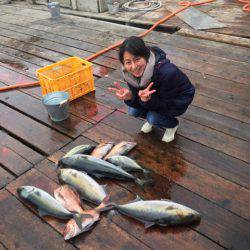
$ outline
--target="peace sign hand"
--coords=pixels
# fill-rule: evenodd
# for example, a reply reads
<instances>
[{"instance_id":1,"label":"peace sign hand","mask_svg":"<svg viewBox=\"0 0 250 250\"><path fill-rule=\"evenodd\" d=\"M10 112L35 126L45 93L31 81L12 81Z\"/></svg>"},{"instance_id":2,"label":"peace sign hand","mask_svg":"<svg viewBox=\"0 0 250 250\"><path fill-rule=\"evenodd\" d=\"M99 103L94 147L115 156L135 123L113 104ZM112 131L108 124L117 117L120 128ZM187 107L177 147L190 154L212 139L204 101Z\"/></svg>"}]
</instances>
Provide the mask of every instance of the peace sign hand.
<instances>
[{"instance_id":1,"label":"peace sign hand","mask_svg":"<svg viewBox=\"0 0 250 250\"><path fill-rule=\"evenodd\" d=\"M108 90L114 92L118 99L123 100L130 100L132 99L132 95L131 91L126 88L123 88L118 82L114 82L114 84L116 88L113 87L109 87Z\"/></svg>"},{"instance_id":2,"label":"peace sign hand","mask_svg":"<svg viewBox=\"0 0 250 250\"><path fill-rule=\"evenodd\" d=\"M154 83L152 82L151 82L146 89L142 90L139 91L138 94L141 100L141 101L146 102L150 100L151 99L151 95L157 91L155 90L150 90L150 89Z\"/></svg>"}]
</instances>

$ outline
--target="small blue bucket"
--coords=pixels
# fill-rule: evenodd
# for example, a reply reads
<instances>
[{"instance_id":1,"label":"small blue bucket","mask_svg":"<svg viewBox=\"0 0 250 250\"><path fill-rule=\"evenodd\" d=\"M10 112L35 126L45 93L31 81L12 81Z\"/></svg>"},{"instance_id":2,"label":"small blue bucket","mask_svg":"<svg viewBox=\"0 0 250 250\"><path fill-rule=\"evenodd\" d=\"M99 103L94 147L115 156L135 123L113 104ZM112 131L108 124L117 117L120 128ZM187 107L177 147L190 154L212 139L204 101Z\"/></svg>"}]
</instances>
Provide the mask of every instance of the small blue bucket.
<instances>
[{"instance_id":1,"label":"small blue bucket","mask_svg":"<svg viewBox=\"0 0 250 250\"><path fill-rule=\"evenodd\" d=\"M43 104L47 110L52 121L57 122L63 121L69 117L69 95L67 92L59 91L58 92L54 92L46 94L43 98L42 101Z\"/></svg>"},{"instance_id":2,"label":"small blue bucket","mask_svg":"<svg viewBox=\"0 0 250 250\"><path fill-rule=\"evenodd\" d=\"M56 19L60 17L60 3L56 2L50 2L52 3L47 3L47 6L51 14L51 18L54 19Z\"/></svg>"}]
</instances>

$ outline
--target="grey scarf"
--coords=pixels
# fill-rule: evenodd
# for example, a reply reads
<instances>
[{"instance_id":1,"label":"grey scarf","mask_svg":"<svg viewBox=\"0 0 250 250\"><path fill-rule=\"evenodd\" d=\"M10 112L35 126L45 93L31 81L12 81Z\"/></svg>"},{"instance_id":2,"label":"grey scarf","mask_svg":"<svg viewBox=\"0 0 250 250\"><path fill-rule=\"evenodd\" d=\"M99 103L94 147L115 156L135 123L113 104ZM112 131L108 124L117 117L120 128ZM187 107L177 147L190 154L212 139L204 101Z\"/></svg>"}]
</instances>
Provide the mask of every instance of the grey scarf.
<instances>
[{"instance_id":1,"label":"grey scarf","mask_svg":"<svg viewBox=\"0 0 250 250\"><path fill-rule=\"evenodd\" d=\"M124 80L131 85L137 88L145 88L151 81L151 77L152 79L155 64L155 60L156 61L154 53L151 50L150 52L150 56L147 63L146 67L141 78L137 78L132 75L132 74L125 70L124 65L122 68L122 72Z\"/></svg>"}]
</instances>

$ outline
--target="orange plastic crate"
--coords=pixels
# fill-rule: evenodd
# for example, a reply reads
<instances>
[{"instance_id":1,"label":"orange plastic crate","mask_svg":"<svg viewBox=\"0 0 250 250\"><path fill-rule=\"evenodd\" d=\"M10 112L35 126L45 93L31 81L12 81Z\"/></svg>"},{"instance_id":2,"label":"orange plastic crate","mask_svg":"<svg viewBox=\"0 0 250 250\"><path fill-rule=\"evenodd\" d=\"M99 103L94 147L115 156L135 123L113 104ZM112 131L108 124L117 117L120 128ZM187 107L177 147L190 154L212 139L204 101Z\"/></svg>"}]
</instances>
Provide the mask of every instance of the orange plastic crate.
<instances>
[{"instance_id":1,"label":"orange plastic crate","mask_svg":"<svg viewBox=\"0 0 250 250\"><path fill-rule=\"evenodd\" d=\"M77 57L72 57L65 59L51 65L41 68L36 71L42 90L42 94L44 95L51 92L60 91L67 91L70 96L70 100L73 100L83 95L95 90L94 84L94 80L92 67L92 63L89 62Z\"/></svg>"}]
</instances>

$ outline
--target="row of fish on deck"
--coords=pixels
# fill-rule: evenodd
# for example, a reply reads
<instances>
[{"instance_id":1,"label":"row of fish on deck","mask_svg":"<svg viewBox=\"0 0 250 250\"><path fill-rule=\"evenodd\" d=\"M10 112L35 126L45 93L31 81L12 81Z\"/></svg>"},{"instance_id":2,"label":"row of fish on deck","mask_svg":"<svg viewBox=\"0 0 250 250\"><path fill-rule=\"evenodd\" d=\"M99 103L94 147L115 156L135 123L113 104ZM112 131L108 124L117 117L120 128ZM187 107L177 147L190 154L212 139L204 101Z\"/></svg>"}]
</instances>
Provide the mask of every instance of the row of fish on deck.
<instances>
[{"instance_id":1,"label":"row of fish on deck","mask_svg":"<svg viewBox=\"0 0 250 250\"><path fill-rule=\"evenodd\" d=\"M100 220L100 213L109 210L113 211L115 210L123 214L143 222L147 228L155 224L162 226L173 225L181 225L198 221L200 220L200 214L192 209L169 200L143 200L138 197L133 201L126 204L118 205L111 201L109 196L106 191L105 186L100 185L91 177L100 178L110 178L125 181L133 181L141 187L148 183L152 183L152 179L140 179L130 173L133 172L142 172L146 177L151 172L143 168L132 159L124 155L136 146L136 143L123 141L115 145L111 142L106 143L102 143L96 146L88 145L80 145L74 148L64 155L57 163L58 179L62 185L58 189L54 190L54 197L45 191L33 186L22 186L18 188L18 194L22 199L31 203L37 207L40 215L41 216L49 215L61 219L68 220L64 230L64 239L68 240L78 235L91 229L96 222ZM82 200L90 202L97 206L89 210L83 210Z\"/></svg>"}]
</instances>

